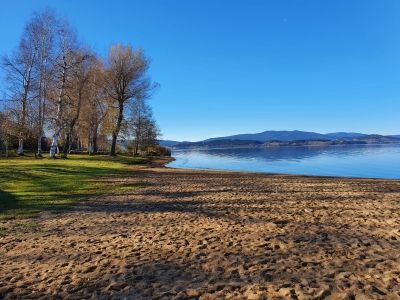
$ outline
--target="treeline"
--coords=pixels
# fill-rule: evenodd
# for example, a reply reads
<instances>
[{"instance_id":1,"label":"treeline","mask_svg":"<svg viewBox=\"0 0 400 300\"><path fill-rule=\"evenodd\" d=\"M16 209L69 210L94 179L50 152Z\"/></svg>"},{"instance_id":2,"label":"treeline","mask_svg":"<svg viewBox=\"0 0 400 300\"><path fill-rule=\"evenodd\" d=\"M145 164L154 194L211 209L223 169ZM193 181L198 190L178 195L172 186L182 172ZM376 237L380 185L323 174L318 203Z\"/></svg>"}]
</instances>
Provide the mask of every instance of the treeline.
<instances>
[{"instance_id":1,"label":"treeline","mask_svg":"<svg viewBox=\"0 0 400 300\"><path fill-rule=\"evenodd\" d=\"M2 55L0 63L3 76L3 89L0 113L0 145L7 153L10 148L16 147L19 155L24 155L24 149L34 149L37 156L42 156L44 150L48 150L53 158L59 148L64 156L74 150L80 151L84 150L91 154L101 151L109 151L110 155L116 155L117 147L117 138L133 139L132 152L136 154L157 143L160 133L153 116L148 100L157 89L159 85L153 81L147 73L150 61L141 48L134 49L129 45L118 44L111 46L107 57L100 57L87 45L78 39L76 31L68 22L67 18L58 16L54 10L48 9L42 12L34 12L31 18L26 22L19 44L12 53Z\"/></svg>"},{"instance_id":2,"label":"treeline","mask_svg":"<svg viewBox=\"0 0 400 300\"><path fill-rule=\"evenodd\" d=\"M224 148L247 147L264 147L287 146L300 146L333 145L347 145L364 144L368 144L364 141L343 141L321 140L296 140L288 142L287 141L273 140L265 142L258 141L256 140L222 139L218 140L199 142L183 142L170 146L174 149L201 148Z\"/></svg>"},{"instance_id":3,"label":"treeline","mask_svg":"<svg viewBox=\"0 0 400 300\"><path fill-rule=\"evenodd\" d=\"M343 140L339 141L327 140L302 140L286 141L273 140L263 143L263 146L315 146L322 145L320 146L335 145L349 145L368 144L364 141L355 141Z\"/></svg>"},{"instance_id":4,"label":"treeline","mask_svg":"<svg viewBox=\"0 0 400 300\"><path fill-rule=\"evenodd\" d=\"M263 144L262 142L254 140L239 140L237 139L233 140L227 139L223 139L221 140L217 140L201 142L182 142L178 144L172 146L172 148L201 148L205 147L205 148L209 147L213 148L224 147L250 147L259 146Z\"/></svg>"}]
</instances>

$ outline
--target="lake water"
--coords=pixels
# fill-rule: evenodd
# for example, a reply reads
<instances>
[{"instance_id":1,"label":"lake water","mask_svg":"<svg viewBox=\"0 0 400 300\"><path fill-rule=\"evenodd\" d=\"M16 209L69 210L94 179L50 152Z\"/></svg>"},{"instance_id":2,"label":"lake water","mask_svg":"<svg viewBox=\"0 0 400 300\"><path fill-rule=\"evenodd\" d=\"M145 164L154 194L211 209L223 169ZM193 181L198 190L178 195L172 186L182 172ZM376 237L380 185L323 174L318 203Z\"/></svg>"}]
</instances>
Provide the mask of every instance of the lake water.
<instances>
[{"instance_id":1,"label":"lake water","mask_svg":"<svg viewBox=\"0 0 400 300\"><path fill-rule=\"evenodd\" d=\"M354 177L375 178L400 179L400 144L393 144L389 145L359 145L279 147L245 148L186 150L173 150L172 155L176 160L167 165L170 167L189 169L207 169L256 172L313 175Z\"/></svg>"}]
</instances>

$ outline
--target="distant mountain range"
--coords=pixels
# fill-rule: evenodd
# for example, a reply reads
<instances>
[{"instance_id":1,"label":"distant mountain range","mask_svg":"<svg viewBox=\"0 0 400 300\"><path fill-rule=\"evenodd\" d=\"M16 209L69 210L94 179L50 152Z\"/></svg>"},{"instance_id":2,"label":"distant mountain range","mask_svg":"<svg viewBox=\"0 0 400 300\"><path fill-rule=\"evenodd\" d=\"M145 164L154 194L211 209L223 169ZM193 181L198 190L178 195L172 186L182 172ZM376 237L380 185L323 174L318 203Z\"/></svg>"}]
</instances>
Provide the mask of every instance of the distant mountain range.
<instances>
[{"instance_id":1,"label":"distant mountain range","mask_svg":"<svg viewBox=\"0 0 400 300\"><path fill-rule=\"evenodd\" d=\"M294 130L296 131L267 131L259 133L253 134L242 134L224 137L220 137L204 140L204 142L215 140L229 139L234 140L234 139L245 140L257 140L263 142L274 140L284 141L305 140L330 140L346 138L350 138L364 136L367 134L357 133L352 133L342 132L323 134L313 132L309 132Z\"/></svg>"},{"instance_id":2,"label":"distant mountain range","mask_svg":"<svg viewBox=\"0 0 400 300\"><path fill-rule=\"evenodd\" d=\"M252 146L259 146L264 144L267 146L273 143L275 145L298 145L325 144L329 145L336 144L351 144L394 143L400 143L400 135L390 135L386 136L380 135L370 135L361 133L347 132L341 132L322 134L313 132L309 132L294 130L296 131L265 131L260 133L250 134L241 134L223 137L212 138L197 142L182 142L167 140L161 140L159 145L175 148L211 147L229 147Z\"/></svg>"},{"instance_id":3,"label":"distant mountain range","mask_svg":"<svg viewBox=\"0 0 400 300\"><path fill-rule=\"evenodd\" d=\"M182 143L182 142L170 140L159 140L159 145L163 146L170 147L177 144Z\"/></svg>"}]
</instances>

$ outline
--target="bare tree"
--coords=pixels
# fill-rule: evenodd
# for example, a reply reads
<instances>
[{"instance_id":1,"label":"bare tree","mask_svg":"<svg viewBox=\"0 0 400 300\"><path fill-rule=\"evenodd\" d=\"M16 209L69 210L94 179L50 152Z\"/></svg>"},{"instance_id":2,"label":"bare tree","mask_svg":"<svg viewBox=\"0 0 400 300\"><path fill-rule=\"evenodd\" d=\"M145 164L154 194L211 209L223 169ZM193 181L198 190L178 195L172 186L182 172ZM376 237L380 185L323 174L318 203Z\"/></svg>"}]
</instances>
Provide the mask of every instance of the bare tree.
<instances>
[{"instance_id":1,"label":"bare tree","mask_svg":"<svg viewBox=\"0 0 400 300\"><path fill-rule=\"evenodd\" d=\"M63 156L66 157L68 152L70 151L71 141L74 129L80 117L82 107L84 107L85 102L89 101L91 89L89 88L92 74L92 66L95 61L95 57L91 55L88 49L84 49L88 52L78 51L75 55L77 56L75 61L81 61L81 63L76 65L71 69L68 86L66 89L65 98L65 111L64 122L66 129L66 137L63 152ZM91 57L91 59L85 59L85 57Z\"/></svg>"},{"instance_id":2,"label":"bare tree","mask_svg":"<svg viewBox=\"0 0 400 300\"><path fill-rule=\"evenodd\" d=\"M84 140L87 145L89 156L97 152L97 144L99 131L104 119L106 118L109 111L109 105L110 101L107 101L107 96L103 87L104 85L103 79L104 75L104 69L101 59L91 58L91 64L90 75L88 85L84 88L87 92L86 100L82 104L82 109L79 122L80 125L78 129L80 138L80 140Z\"/></svg>"},{"instance_id":3,"label":"bare tree","mask_svg":"<svg viewBox=\"0 0 400 300\"><path fill-rule=\"evenodd\" d=\"M31 23L35 28L36 38L39 42L38 44L39 48L38 53L38 64L37 66L39 74L37 86L38 92L36 106L37 118L36 131L37 135L38 155L40 158L42 155L42 141L44 134L44 129L46 117L46 104L50 95L49 89L50 89L53 82L54 63L56 60L56 42L55 44L57 30L60 20L56 15L54 10L50 9L47 9L43 12L35 12Z\"/></svg>"},{"instance_id":4,"label":"bare tree","mask_svg":"<svg viewBox=\"0 0 400 300\"><path fill-rule=\"evenodd\" d=\"M49 157L54 158L56 153L58 141L59 140L61 131L65 127L63 116L64 100L67 86L67 82L70 70L80 64L89 57L86 55L77 55L79 49L75 31L70 26L67 20L63 18L63 22L60 27L58 35L59 37L59 55L56 63L57 73L57 83L58 95L56 104L57 110L54 120L54 132L52 137L53 139Z\"/></svg>"},{"instance_id":5,"label":"bare tree","mask_svg":"<svg viewBox=\"0 0 400 300\"><path fill-rule=\"evenodd\" d=\"M110 48L108 59L103 63L78 42L75 31L69 24L66 18L59 18L52 9L48 9L42 12L34 12L32 18L27 22L19 45L11 55L1 57L0 65L5 71L7 82L8 114L19 141L18 154L23 155L24 144L34 146L37 142L38 155L42 156L42 143L45 130L53 130L50 157L54 159L61 134L65 136L64 156L69 151L73 135L81 141L86 139L90 155L97 151L98 134L104 144L107 140L105 136L112 136L111 155L116 155L116 142L124 122L125 114L130 113L129 125L137 131L138 143L135 153L144 142L144 133L147 129L148 142L157 130L149 107L145 106L137 119L132 117L137 110L139 103L144 103L158 87L147 74L150 61L144 54L141 48L135 50L129 45L125 47L120 43Z\"/></svg>"},{"instance_id":6,"label":"bare tree","mask_svg":"<svg viewBox=\"0 0 400 300\"><path fill-rule=\"evenodd\" d=\"M50 95L49 90L53 89L54 77L54 63L57 62L57 48L56 37L60 31L59 24L63 24L62 20L58 18L53 9L47 9L42 12L34 11L32 16L26 24L19 45L9 58L8 56L2 56L2 65L6 72L9 85L8 88L8 98L17 102L10 106L17 110L14 114L17 118L19 137L19 147L18 152L21 156L23 153L24 142L28 137L37 139L38 151L38 155L41 156L41 143L43 138L46 115L46 103Z\"/></svg>"},{"instance_id":7,"label":"bare tree","mask_svg":"<svg viewBox=\"0 0 400 300\"><path fill-rule=\"evenodd\" d=\"M129 118L127 118L124 127L125 135L133 137L133 155L136 156L139 150L145 150L148 146L157 144L160 135L160 131L154 119L151 107L147 104L145 99L140 98L130 103L129 108Z\"/></svg>"},{"instance_id":8,"label":"bare tree","mask_svg":"<svg viewBox=\"0 0 400 300\"><path fill-rule=\"evenodd\" d=\"M13 52L11 56L3 56L1 60L1 64L6 74L6 78L9 85L8 94L9 100L17 102L19 104L11 105L19 110L15 114L17 118L19 140L18 155L24 155L24 141L28 131L26 127L27 124L28 110L30 103L34 97L35 81L36 74L35 69L38 57L39 42L36 38L35 26L32 26L32 22L28 22L26 25L18 47Z\"/></svg>"},{"instance_id":9,"label":"bare tree","mask_svg":"<svg viewBox=\"0 0 400 300\"><path fill-rule=\"evenodd\" d=\"M115 125L112 132L112 141L110 155L115 156L116 154L116 144L117 138L120 132L122 123L124 118L124 108L126 103L136 98L146 98L159 85L152 83L151 78L146 75L149 66L150 60L146 58L141 48L139 48L134 51L130 45L125 47L121 44L111 46L110 50L105 75L105 86L109 97L113 100L117 111Z\"/></svg>"},{"instance_id":10,"label":"bare tree","mask_svg":"<svg viewBox=\"0 0 400 300\"><path fill-rule=\"evenodd\" d=\"M18 141L18 138L15 138L18 133L17 129L18 125L10 115L10 111L6 108L4 108L4 112L0 112L0 145L3 151L4 148L5 155L7 159L9 155L9 146L13 144L14 140Z\"/></svg>"}]
</instances>

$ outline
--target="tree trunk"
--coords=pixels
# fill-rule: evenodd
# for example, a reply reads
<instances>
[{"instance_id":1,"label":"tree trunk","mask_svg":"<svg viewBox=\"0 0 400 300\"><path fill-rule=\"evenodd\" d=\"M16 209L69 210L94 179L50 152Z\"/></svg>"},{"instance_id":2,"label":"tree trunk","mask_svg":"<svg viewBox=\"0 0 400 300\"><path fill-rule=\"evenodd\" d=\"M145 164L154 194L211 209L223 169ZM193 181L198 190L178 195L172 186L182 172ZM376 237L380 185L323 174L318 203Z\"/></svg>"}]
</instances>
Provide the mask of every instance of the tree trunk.
<instances>
[{"instance_id":1,"label":"tree trunk","mask_svg":"<svg viewBox=\"0 0 400 300\"><path fill-rule=\"evenodd\" d=\"M39 134L38 141L38 146L37 153L38 157L42 157L42 134Z\"/></svg>"},{"instance_id":2,"label":"tree trunk","mask_svg":"<svg viewBox=\"0 0 400 300\"><path fill-rule=\"evenodd\" d=\"M24 155L23 149L24 143L24 137L25 129L26 115L27 113L26 108L26 104L29 90L27 86L25 86L24 91L25 89L22 101L22 117L19 136L19 140L18 155L22 156L23 155ZM29 81L28 79L28 83L29 85Z\"/></svg>"},{"instance_id":3,"label":"tree trunk","mask_svg":"<svg viewBox=\"0 0 400 300\"><path fill-rule=\"evenodd\" d=\"M65 143L63 150L62 158L63 156L63 158L67 158L68 153L70 145L71 134L70 131L67 135Z\"/></svg>"},{"instance_id":4,"label":"tree trunk","mask_svg":"<svg viewBox=\"0 0 400 300\"><path fill-rule=\"evenodd\" d=\"M25 155L24 154L23 149L24 142L21 136L19 139L18 155L21 156Z\"/></svg>"},{"instance_id":5,"label":"tree trunk","mask_svg":"<svg viewBox=\"0 0 400 300\"><path fill-rule=\"evenodd\" d=\"M112 141L110 153L110 156L116 156L116 146L117 134L116 136L115 132L113 132L112 137Z\"/></svg>"},{"instance_id":6,"label":"tree trunk","mask_svg":"<svg viewBox=\"0 0 400 300\"><path fill-rule=\"evenodd\" d=\"M39 126L38 133L38 152L37 152L39 157L42 157L42 141L43 135L44 129L43 131L44 124L45 106L45 101L44 97L42 95L43 99L39 102L39 121L38 128Z\"/></svg>"},{"instance_id":7,"label":"tree trunk","mask_svg":"<svg viewBox=\"0 0 400 300\"><path fill-rule=\"evenodd\" d=\"M123 101L119 101L119 113L115 130L113 132L112 137L112 141L110 153L110 156L116 156L116 143L119 132L120 131L123 118Z\"/></svg>"},{"instance_id":8,"label":"tree trunk","mask_svg":"<svg viewBox=\"0 0 400 300\"><path fill-rule=\"evenodd\" d=\"M139 110L138 116L138 120L137 118L136 125L137 125L135 131L135 143L134 152L134 156L136 156L138 155L138 151L141 139L142 132L141 131L141 127L142 123L141 114Z\"/></svg>"},{"instance_id":9,"label":"tree trunk","mask_svg":"<svg viewBox=\"0 0 400 300\"><path fill-rule=\"evenodd\" d=\"M72 153L71 152L72 149L71 149L73 145L72 133L70 133L68 137L68 153Z\"/></svg>"},{"instance_id":10,"label":"tree trunk","mask_svg":"<svg viewBox=\"0 0 400 300\"><path fill-rule=\"evenodd\" d=\"M55 155L57 150L57 146L61 129L62 108L63 102L64 90L66 78L66 73L67 65L65 59L64 62L64 66L62 69L62 81L59 93L59 97L57 103L57 112L56 123L57 123L55 131L53 137L52 145L51 146L49 158L55 158Z\"/></svg>"},{"instance_id":11,"label":"tree trunk","mask_svg":"<svg viewBox=\"0 0 400 300\"><path fill-rule=\"evenodd\" d=\"M135 143L134 152L134 156L137 156L138 155L138 151L139 145L136 141Z\"/></svg>"},{"instance_id":12,"label":"tree trunk","mask_svg":"<svg viewBox=\"0 0 400 300\"><path fill-rule=\"evenodd\" d=\"M97 153L98 149L97 144L97 139L98 125L93 126L95 127L93 131L92 139L93 151L95 153Z\"/></svg>"},{"instance_id":13,"label":"tree trunk","mask_svg":"<svg viewBox=\"0 0 400 300\"><path fill-rule=\"evenodd\" d=\"M32 147L32 152L34 153L35 157L35 159L39 158L37 157L37 153L35 151L35 145L33 142Z\"/></svg>"},{"instance_id":14,"label":"tree trunk","mask_svg":"<svg viewBox=\"0 0 400 300\"><path fill-rule=\"evenodd\" d=\"M93 155L93 128L92 130L93 126L92 123L89 128L89 138L88 149L88 153L89 155Z\"/></svg>"},{"instance_id":15,"label":"tree trunk","mask_svg":"<svg viewBox=\"0 0 400 300\"><path fill-rule=\"evenodd\" d=\"M53 136L53 139L52 144L50 149L50 153L49 157L54 159L57 152L57 146L61 129L58 125Z\"/></svg>"}]
</instances>

